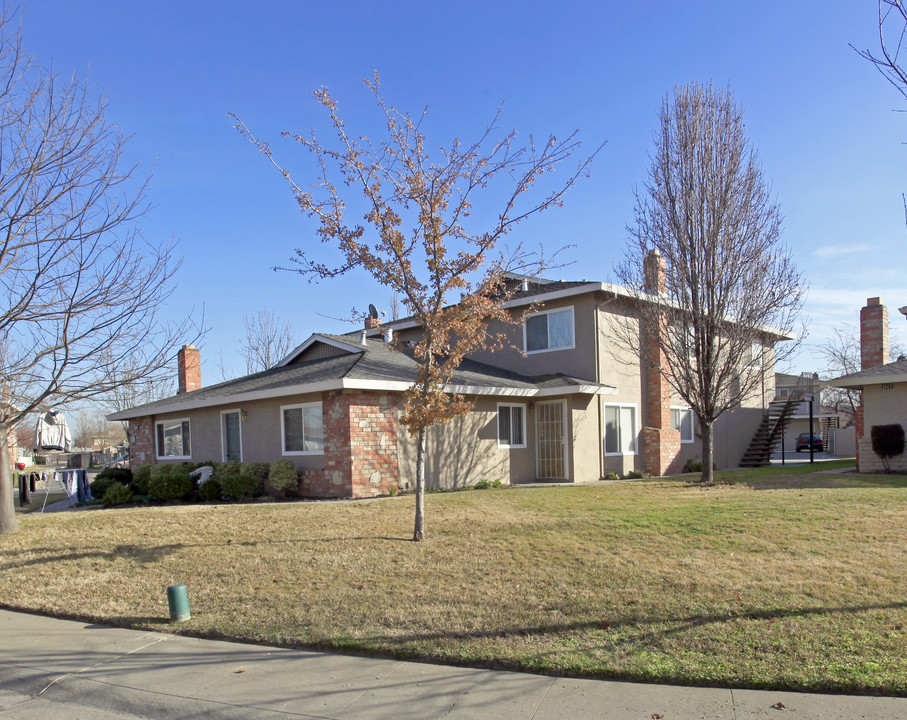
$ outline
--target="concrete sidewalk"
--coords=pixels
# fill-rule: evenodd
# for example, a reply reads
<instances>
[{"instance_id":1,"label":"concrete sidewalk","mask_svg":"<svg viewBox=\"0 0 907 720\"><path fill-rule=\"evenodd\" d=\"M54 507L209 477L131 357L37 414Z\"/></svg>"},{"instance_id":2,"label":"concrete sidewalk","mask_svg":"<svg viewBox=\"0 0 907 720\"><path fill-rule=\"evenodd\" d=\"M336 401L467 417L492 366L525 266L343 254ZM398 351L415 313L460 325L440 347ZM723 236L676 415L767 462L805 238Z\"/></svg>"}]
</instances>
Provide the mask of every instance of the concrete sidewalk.
<instances>
[{"instance_id":1,"label":"concrete sidewalk","mask_svg":"<svg viewBox=\"0 0 907 720\"><path fill-rule=\"evenodd\" d=\"M427 718L517 720L625 720L760 719L764 718L907 720L907 699L800 694L787 692L709 689L571 679L280 649L243 644L203 640L142 631L127 630L0 610L0 720L111 720L129 718L288 719L293 717L353 720L399 720Z\"/></svg>"}]
</instances>

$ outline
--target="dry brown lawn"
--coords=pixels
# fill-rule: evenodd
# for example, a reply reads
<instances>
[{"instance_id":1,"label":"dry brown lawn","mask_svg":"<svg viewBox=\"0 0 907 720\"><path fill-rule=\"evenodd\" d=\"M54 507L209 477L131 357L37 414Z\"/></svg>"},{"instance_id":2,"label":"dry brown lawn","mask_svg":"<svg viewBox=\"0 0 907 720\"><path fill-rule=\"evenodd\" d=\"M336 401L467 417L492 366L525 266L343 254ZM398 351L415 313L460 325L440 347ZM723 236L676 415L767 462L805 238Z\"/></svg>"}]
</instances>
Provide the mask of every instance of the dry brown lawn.
<instances>
[{"instance_id":1,"label":"dry brown lawn","mask_svg":"<svg viewBox=\"0 0 907 720\"><path fill-rule=\"evenodd\" d=\"M410 543L414 498L400 497L376 501L155 507L20 516L20 533L0 538L0 603L9 607L129 626L300 647L346 650L547 672L663 682L907 694L907 481L765 471L726 475L733 482L708 488L676 480L565 488L518 488L431 495L427 498L428 542ZM193 618L177 626L169 622L165 588L178 582L187 585Z\"/></svg>"}]
</instances>

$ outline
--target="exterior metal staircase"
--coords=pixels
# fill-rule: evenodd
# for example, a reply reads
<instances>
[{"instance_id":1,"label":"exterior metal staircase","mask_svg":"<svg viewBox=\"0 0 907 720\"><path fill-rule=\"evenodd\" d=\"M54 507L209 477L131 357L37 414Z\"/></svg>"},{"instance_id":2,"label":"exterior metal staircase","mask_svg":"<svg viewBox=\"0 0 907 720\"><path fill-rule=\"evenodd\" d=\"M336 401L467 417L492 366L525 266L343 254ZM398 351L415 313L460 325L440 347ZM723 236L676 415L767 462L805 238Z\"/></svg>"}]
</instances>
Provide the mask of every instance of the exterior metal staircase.
<instances>
[{"instance_id":1,"label":"exterior metal staircase","mask_svg":"<svg viewBox=\"0 0 907 720\"><path fill-rule=\"evenodd\" d=\"M768 409L764 416L740 462L740 467L758 467L770 464L771 454L779 448L782 441L784 432L791 418L804 398L804 392L796 387L788 397L777 398L769 403Z\"/></svg>"}]
</instances>

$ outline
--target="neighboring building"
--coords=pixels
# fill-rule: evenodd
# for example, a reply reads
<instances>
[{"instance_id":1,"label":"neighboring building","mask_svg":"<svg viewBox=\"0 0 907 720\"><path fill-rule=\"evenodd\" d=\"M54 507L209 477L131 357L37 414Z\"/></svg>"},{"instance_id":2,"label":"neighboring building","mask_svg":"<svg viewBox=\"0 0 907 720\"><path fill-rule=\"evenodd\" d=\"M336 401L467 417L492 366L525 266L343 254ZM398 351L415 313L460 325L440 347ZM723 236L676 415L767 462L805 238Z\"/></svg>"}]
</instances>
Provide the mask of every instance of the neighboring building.
<instances>
[{"instance_id":1,"label":"neighboring building","mask_svg":"<svg viewBox=\"0 0 907 720\"><path fill-rule=\"evenodd\" d=\"M540 480L580 482L635 470L655 475L679 472L686 461L699 456L699 430L692 411L672 396L666 382L616 339L615 323L629 319L638 330L637 295L623 288L600 282L559 282L513 278L523 285L504 306L517 315L532 310L520 325L501 327L513 347L475 353L461 365L448 388L476 402L470 413L429 431L426 476L428 487L457 487L483 480L522 483ZM185 345L179 354L179 394L109 416L110 420L128 420L133 464L160 462L293 459L301 473L301 492L311 496L367 497L409 487L414 483L416 444L399 422L403 393L415 380L416 363L406 352L421 330L412 319L387 323L392 340L373 329L345 335L314 334L274 369L209 387L201 387L198 349ZM715 425L715 462L720 468L737 466L774 393L774 343L789 338L768 329L753 342L757 353L740 371L762 373L761 391L723 415Z\"/></svg>"},{"instance_id":2,"label":"neighboring building","mask_svg":"<svg viewBox=\"0 0 907 720\"><path fill-rule=\"evenodd\" d=\"M803 373L799 375L776 373L775 378L776 399L791 397L803 397L790 417L785 428L783 446L785 452L795 452L797 439L800 434L812 432L821 436L827 452L834 452L834 448L828 446L835 434L829 431L839 426L839 415L823 405L823 389L826 384L819 379L818 373Z\"/></svg>"},{"instance_id":3,"label":"neighboring building","mask_svg":"<svg viewBox=\"0 0 907 720\"><path fill-rule=\"evenodd\" d=\"M861 405L857 408L856 417L857 466L859 472L880 472L884 469L881 461L871 448L871 429L873 425L900 424L907 429L907 360L902 358L894 362L888 362L889 350L888 311L879 297L869 299L860 314L861 346L861 371L840 377L830 381L831 386L861 390ZM891 459L891 469L900 472L907 472L907 453ZM899 310L907 316L907 306Z\"/></svg>"}]
</instances>

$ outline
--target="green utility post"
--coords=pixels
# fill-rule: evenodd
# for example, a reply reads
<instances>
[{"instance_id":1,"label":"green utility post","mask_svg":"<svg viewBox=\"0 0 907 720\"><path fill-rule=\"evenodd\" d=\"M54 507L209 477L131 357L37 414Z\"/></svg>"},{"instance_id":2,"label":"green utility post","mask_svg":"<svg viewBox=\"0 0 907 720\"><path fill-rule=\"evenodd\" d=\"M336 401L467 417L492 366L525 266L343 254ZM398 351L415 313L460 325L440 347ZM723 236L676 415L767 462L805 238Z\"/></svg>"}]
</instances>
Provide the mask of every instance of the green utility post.
<instances>
[{"instance_id":1,"label":"green utility post","mask_svg":"<svg viewBox=\"0 0 907 720\"><path fill-rule=\"evenodd\" d=\"M172 585L167 588L167 593L170 616L171 621L175 621L179 622L188 620L191 617L186 586L181 583L176 585Z\"/></svg>"}]
</instances>

